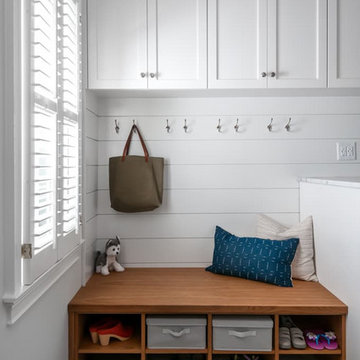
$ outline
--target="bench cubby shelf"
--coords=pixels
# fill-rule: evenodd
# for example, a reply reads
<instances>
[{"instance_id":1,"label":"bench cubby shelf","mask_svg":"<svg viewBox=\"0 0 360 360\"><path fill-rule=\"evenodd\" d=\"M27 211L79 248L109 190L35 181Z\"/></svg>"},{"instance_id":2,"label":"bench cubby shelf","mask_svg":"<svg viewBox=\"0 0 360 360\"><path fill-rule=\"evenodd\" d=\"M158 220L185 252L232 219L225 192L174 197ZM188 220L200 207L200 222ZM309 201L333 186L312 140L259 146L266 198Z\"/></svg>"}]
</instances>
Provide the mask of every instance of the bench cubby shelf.
<instances>
[{"instance_id":1,"label":"bench cubby shelf","mask_svg":"<svg viewBox=\"0 0 360 360\"><path fill-rule=\"evenodd\" d=\"M158 354L197 354L207 360L220 359L221 355L236 354L262 354L262 360L286 360L289 355L297 355L296 359L308 359L307 355L314 355L316 359L339 360L346 360L345 341L345 324L348 307L318 283L294 281L294 288L282 288L262 283L242 279L211 274L201 269L160 269L128 269L123 273L113 273L109 276L94 275L85 287L79 290L69 305L69 360L137 360L154 359ZM217 314L240 315L271 315L274 321L273 336L273 347L271 351L226 351L214 350L212 344L212 317ZM199 314L207 316L207 349L147 349L146 344L146 316L151 314ZM338 350L323 350L319 351L308 348L303 350L279 350L279 318L281 314L290 315L301 328L321 328L334 330L338 337L339 346ZM132 322L136 324L135 335L128 341L111 341L107 347L92 343L88 331L88 325L103 315L109 315L130 317Z\"/></svg>"}]
</instances>

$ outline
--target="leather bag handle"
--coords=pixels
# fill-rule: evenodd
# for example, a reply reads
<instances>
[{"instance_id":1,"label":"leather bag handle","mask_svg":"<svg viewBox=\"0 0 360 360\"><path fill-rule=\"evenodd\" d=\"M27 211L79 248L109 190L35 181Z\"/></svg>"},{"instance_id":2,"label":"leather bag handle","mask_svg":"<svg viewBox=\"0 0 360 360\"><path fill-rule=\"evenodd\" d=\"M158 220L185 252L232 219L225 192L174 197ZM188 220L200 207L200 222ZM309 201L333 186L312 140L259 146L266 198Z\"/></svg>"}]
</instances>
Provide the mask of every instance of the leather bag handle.
<instances>
[{"instance_id":1,"label":"leather bag handle","mask_svg":"<svg viewBox=\"0 0 360 360\"><path fill-rule=\"evenodd\" d=\"M138 135L144 152L145 157L145 161L148 162L149 156L149 154L144 141L138 128L135 124L134 124L131 129L124 148L122 157L122 161L125 161L126 156L129 154L130 145L132 138L133 132L137 132Z\"/></svg>"}]
</instances>

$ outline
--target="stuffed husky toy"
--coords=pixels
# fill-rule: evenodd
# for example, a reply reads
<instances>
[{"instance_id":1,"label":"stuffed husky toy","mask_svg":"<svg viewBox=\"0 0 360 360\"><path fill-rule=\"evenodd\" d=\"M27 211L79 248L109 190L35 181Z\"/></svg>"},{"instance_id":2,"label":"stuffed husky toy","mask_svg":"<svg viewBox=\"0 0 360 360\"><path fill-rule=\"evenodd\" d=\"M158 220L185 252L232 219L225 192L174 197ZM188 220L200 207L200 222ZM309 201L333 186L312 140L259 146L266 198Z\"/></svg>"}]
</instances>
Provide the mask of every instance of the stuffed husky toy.
<instances>
[{"instance_id":1,"label":"stuffed husky toy","mask_svg":"<svg viewBox=\"0 0 360 360\"><path fill-rule=\"evenodd\" d=\"M97 252L96 260L95 261L96 273L100 273L103 275L109 275L110 271L114 270L117 272L121 272L125 270L117 261L117 257L120 253L120 241L117 235L115 239L109 239L106 244L104 253Z\"/></svg>"}]
</instances>

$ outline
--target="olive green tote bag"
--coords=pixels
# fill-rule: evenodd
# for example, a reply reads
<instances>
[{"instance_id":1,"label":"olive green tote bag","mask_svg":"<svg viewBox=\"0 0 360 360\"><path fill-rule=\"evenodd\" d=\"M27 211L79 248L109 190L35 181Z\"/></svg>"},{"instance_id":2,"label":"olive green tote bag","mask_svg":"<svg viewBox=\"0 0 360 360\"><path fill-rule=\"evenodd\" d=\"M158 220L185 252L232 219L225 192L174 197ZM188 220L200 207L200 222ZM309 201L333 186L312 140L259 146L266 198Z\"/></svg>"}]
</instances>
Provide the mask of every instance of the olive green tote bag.
<instances>
[{"instance_id":1,"label":"olive green tote bag","mask_svg":"<svg viewBox=\"0 0 360 360\"><path fill-rule=\"evenodd\" d=\"M144 141L137 126L134 124L131 129L123 151L123 156L109 158L109 178L111 207L117 211L129 213L138 212L150 211L160 206L162 202L163 192L163 179L164 159L157 157L150 157ZM136 156L128 155L132 136L135 131L138 134L145 156Z\"/></svg>"}]
</instances>

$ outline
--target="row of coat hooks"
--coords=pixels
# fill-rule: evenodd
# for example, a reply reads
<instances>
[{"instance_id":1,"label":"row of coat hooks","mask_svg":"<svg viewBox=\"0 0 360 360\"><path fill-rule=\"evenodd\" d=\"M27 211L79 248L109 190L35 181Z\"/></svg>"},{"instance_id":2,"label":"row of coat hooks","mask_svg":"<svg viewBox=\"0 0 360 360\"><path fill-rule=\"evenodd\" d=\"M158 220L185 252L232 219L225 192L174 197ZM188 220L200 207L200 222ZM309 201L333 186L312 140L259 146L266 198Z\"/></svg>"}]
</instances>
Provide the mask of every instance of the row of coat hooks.
<instances>
[{"instance_id":1,"label":"row of coat hooks","mask_svg":"<svg viewBox=\"0 0 360 360\"><path fill-rule=\"evenodd\" d=\"M116 118L115 120L115 131L118 135L119 134L120 128L119 124ZM133 120L133 125L135 125L135 120ZM136 127L133 131L136 133Z\"/></svg>"},{"instance_id":2,"label":"row of coat hooks","mask_svg":"<svg viewBox=\"0 0 360 360\"><path fill-rule=\"evenodd\" d=\"M284 128L288 132L292 131L291 130L291 122L292 120L290 116ZM235 132L239 132L240 127L239 123L239 119L237 117L234 127ZM273 118L271 118L270 122L267 126L268 131L272 133L273 127ZM183 128L186 134L188 131L189 127L187 124L187 120L185 117L184 121L184 125ZM222 126L221 123L221 119L219 118L217 127L216 128L219 133L221 133ZM118 135L119 133L120 127L118 122L116 118L115 121L115 130ZM171 127L170 127L168 119L166 119L166 125L165 130L166 128L167 133L170 133ZM133 120L133 125L135 125L135 120Z\"/></svg>"}]
</instances>

